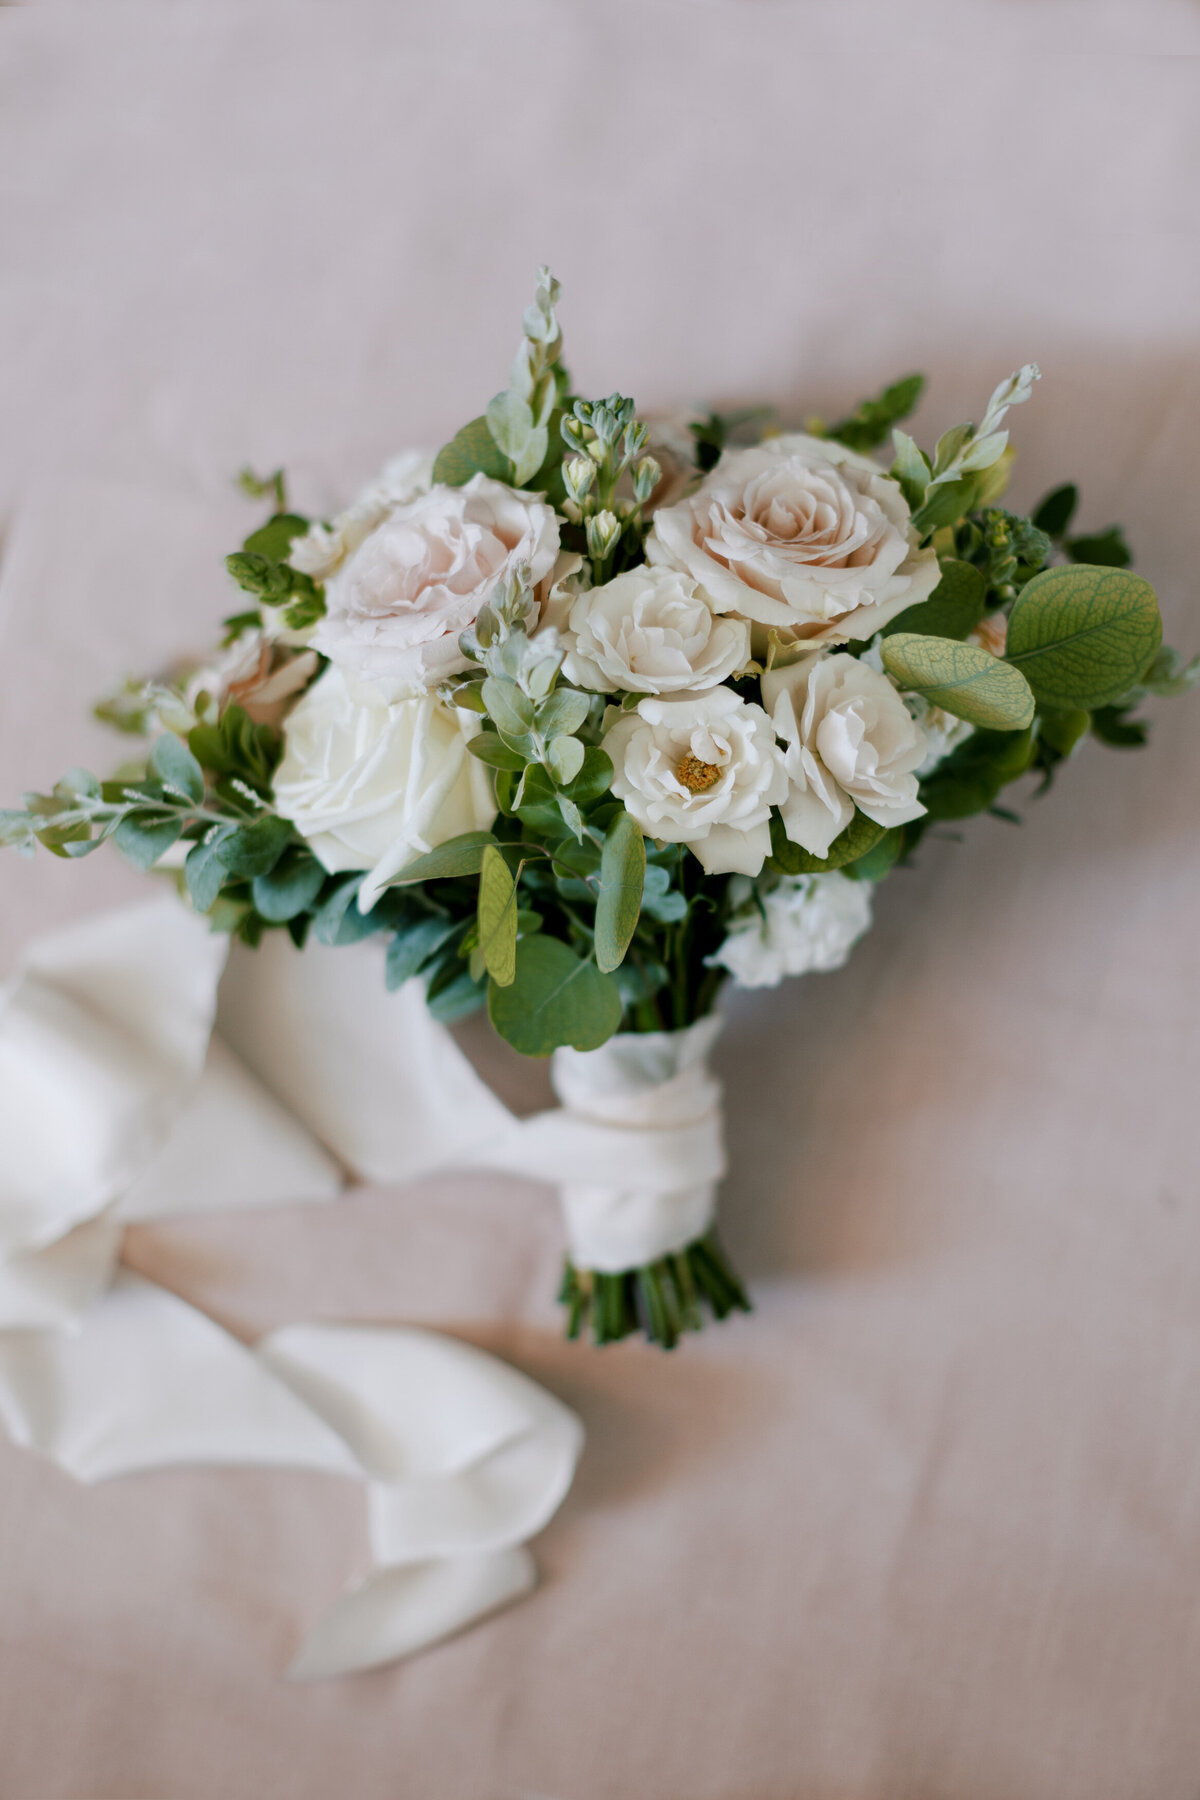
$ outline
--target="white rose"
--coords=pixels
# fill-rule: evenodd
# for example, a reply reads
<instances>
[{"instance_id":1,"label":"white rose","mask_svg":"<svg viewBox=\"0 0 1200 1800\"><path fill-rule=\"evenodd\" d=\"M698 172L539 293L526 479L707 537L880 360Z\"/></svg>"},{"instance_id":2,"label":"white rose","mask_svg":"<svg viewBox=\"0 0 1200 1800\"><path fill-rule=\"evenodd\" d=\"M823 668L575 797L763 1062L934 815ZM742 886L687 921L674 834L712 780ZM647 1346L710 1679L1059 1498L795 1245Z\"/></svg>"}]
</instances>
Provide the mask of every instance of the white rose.
<instances>
[{"instance_id":1,"label":"white rose","mask_svg":"<svg viewBox=\"0 0 1200 1800\"><path fill-rule=\"evenodd\" d=\"M391 459L377 476L331 524L314 523L305 535L292 541L287 560L292 567L324 583L340 565L395 507L410 501L431 487L434 456L425 451L408 450Z\"/></svg>"},{"instance_id":2,"label":"white rose","mask_svg":"<svg viewBox=\"0 0 1200 1800\"><path fill-rule=\"evenodd\" d=\"M285 725L284 753L273 782L278 812L292 821L328 871L372 870L359 895L359 910L368 911L391 878L416 857L462 832L489 828L497 811L487 768L467 752L467 742L479 728L478 715L445 704L430 692L388 702L373 685L359 682L332 665L294 707Z\"/></svg>"},{"instance_id":3,"label":"white rose","mask_svg":"<svg viewBox=\"0 0 1200 1800\"><path fill-rule=\"evenodd\" d=\"M502 578L517 564L527 564L534 585L552 573L558 556L559 535L557 515L543 500L477 474L461 488L438 486L393 509L338 568L326 585L326 613L310 640L315 648L351 673L376 682L388 697L429 687L470 666L459 647L459 635L472 624Z\"/></svg>"},{"instance_id":4,"label":"white rose","mask_svg":"<svg viewBox=\"0 0 1200 1800\"><path fill-rule=\"evenodd\" d=\"M825 856L834 839L850 823L856 806L875 822L890 828L921 816L926 810L917 797L917 771L927 755L927 740L887 677L851 655L817 652L789 667L768 672L762 679L763 700L786 747L784 760L791 788L780 811L788 837L814 855Z\"/></svg>"},{"instance_id":5,"label":"white rose","mask_svg":"<svg viewBox=\"0 0 1200 1800\"><path fill-rule=\"evenodd\" d=\"M717 607L813 643L869 638L895 614L926 598L940 579L936 553L920 547L901 488L872 461L830 441L789 433L752 448L726 452L694 494L656 513L646 548L649 561L683 568L711 595Z\"/></svg>"},{"instance_id":6,"label":"white rose","mask_svg":"<svg viewBox=\"0 0 1200 1800\"><path fill-rule=\"evenodd\" d=\"M602 742L616 769L612 789L646 834L658 840L688 844L709 874L732 872L757 874L770 850L769 810L787 797L787 776L771 722L761 707L744 702L730 689L718 688L706 693L643 699L635 711L615 716Z\"/></svg>"},{"instance_id":7,"label":"white rose","mask_svg":"<svg viewBox=\"0 0 1200 1800\"><path fill-rule=\"evenodd\" d=\"M602 586L580 594L570 610L565 671L568 679L583 688L601 692L623 691L658 694L715 687L750 660L749 626L743 621L717 616L711 601L698 590L695 582L677 570L641 565Z\"/></svg>"},{"instance_id":8,"label":"white rose","mask_svg":"<svg viewBox=\"0 0 1200 1800\"><path fill-rule=\"evenodd\" d=\"M707 965L725 967L740 986L748 988L776 986L784 977L833 970L844 966L854 945L872 925L872 883L850 879L838 871L784 879L732 920L727 937L716 952L706 959Z\"/></svg>"}]
</instances>

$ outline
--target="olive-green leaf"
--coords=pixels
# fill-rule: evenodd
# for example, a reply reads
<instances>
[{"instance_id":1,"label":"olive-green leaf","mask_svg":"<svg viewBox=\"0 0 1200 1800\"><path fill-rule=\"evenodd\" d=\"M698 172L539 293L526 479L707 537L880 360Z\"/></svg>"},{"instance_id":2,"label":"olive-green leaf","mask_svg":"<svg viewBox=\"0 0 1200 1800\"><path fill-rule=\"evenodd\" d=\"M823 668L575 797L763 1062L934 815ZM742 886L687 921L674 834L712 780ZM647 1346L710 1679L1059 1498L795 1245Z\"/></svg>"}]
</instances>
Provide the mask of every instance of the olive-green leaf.
<instances>
[{"instance_id":1,"label":"olive-green leaf","mask_svg":"<svg viewBox=\"0 0 1200 1800\"><path fill-rule=\"evenodd\" d=\"M498 841L488 831L471 831L449 840L406 865L392 880L389 885L408 885L415 882L477 874L481 869L484 850Z\"/></svg>"},{"instance_id":2,"label":"olive-green leaf","mask_svg":"<svg viewBox=\"0 0 1200 1800\"><path fill-rule=\"evenodd\" d=\"M483 848L478 899L478 946L485 967L494 982L502 988L512 985L516 971L517 929L517 892L515 883L499 849L490 845Z\"/></svg>"},{"instance_id":3,"label":"olive-green leaf","mask_svg":"<svg viewBox=\"0 0 1200 1800\"><path fill-rule=\"evenodd\" d=\"M461 429L451 441L438 453L433 470L433 482L453 486L461 486L478 472L503 482L511 482L513 470L511 460L500 450L489 428L486 417L480 416Z\"/></svg>"},{"instance_id":4,"label":"olive-green leaf","mask_svg":"<svg viewBox=\"0 0 1200 1800\"><path fill-rule=\"evenodd\" d=\"M1010 615L1006 656L1024 675L1040 703L1060 710L1095 709L1116 700L1135 682L1155 656L1161 642L1162 627L1156 597L1150 583L1124 569L1080 564L1047 570L1033 578L1019 593Z\"/></svg>"},{"instance_id":5,"label":"olive-green leaf","mask_svg":"<svg viewBox=\"0 0 1200 1800\"><path fill-rule=\"evenodd\" d=\"M881 650L884 667L904 690L920 693L932 704L979 727L1000 730L1021 730L1030 724L1035 712L1034 694L1021 671L982 648L953 640L910 633L898 633L882 641Z\"/></svg>"},{"instance_id":6,"label":"olive-green leaf","mask_svg":"<svg viewBox=\"0 0 1200 1800\"><path fill-rule=\"evenodd\" d=\"M611 972L622 963L639 920L646 865L645 843L641 831L631 815L622 811L615 819L606 836L601 861L595 925L595 944L597 965L602 972Z\"/></svg>"},{"instance_id":7,"label":"olive-green leaf","mask_svg":"<svg viewBox=\"0 0 1200 1800\"><path fill-rule=\"evenodd\" d=\"M787 875L825 873L857 861L875 846L885 835L887 828L869 819L856 809L853 819L833 841L825 858L811 854L788 838L779 814L773 814L771 820L771 858L776 867Z\"/></svg>"},{"instance_id":8,"label":"olive-green leaf","mask_svg":"<svg viewBox=\"0 0 1200 1800\"><path fill-rule=\"evenodd\" d=\"M613 977L582 961L561 941L541 933L518 940L515 979L507 988L490 981L487 1002L491 1021L498 1034L523 1054L543 1058L565 1044L582 1051L598 1048L619 1028L623 1010L620 991Z\"/></svg>"},{"instance_id":9,"label":"olive-green leaf","mask_svg":"<svg viewBox=\"0 0 1200 1800\"><path fill-rule=\"evenodd\" d=\"M963 561L951 559L942 564L941 580L927 600L906 609L883 628L884 638L908 631L961 641L981 621L985 610L987 584L982 571Z\"/></svg>"}]
</instances>

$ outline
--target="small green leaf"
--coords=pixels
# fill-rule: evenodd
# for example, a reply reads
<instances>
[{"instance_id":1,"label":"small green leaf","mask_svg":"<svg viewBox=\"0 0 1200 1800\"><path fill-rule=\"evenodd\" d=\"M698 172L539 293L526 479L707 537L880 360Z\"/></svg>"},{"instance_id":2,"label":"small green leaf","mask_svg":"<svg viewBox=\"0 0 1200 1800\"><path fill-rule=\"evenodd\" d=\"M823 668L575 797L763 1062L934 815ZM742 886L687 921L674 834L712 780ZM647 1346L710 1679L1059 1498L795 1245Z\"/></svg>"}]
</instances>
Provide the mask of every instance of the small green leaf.
<instances>
[{"instance_id":1,"label":"small green leaf","mask_svg":"<svg viewBox=\"0 0 1200 1800\"><path fill-rule=\"evenodd\" d=\"M478 947L483 966L496 984L501 987L510 986L515 976L517 939L517 895L515 882L499 849L489 845L483 850L478 897Z\"/></svg>"},{"instance_id":2,"label":"small green leaf","mask_svg":"<svg viewBox=\"0 0 1200 1800\"><path fill-rule=\"evenodd\" d=\"M481 731L468 741L468 751L479 760L492 767L515 772L525 768L526 759L518 752L510 748L496 733Z\"/></svg>"},{"instance_id":3,"label":"small green leaf","mask_svg":"<svg viewBox=\"0 0 1200 1800\"><path fill-rule=\"evenodd\" d=\"M534 724L535 707L515 681L503 676L489 676L483 684L482 695L487 711L500 732L507 736L516 737L528 733Z\"/></svg>"},{"instance_id":4,"label":"small green leaf","mask_svg":"<svg viewBox=\"0 0 1200 1800\"><path fill-rule=\"evenodd\" d=\"M440 845L406 865L393 879L391 885L409 885L415 882L473 875L480 872L485 849L498 843L492 833L478 830L462 834Z\"/></svg>"},{"instance_id":5,"label":"small green leaf","mask_svg":"<svg viewBox=\"0 0 1200 1800\"><path fill-rule=\"evenodd\" d=\"M365 875L358 872L342 881L313 913L313 927L317 940L323 944L339 947L354 943L385 927L386 915L378 906L366 915L358 911L357 898Z\"/></svg>"},{"instance_id":6,"label":"small green leaf","mask_svg":"<svg viewBox=\"0 0 1200 1800\"><path fill-rule=\"evenodd\" d=\"M636 928L640 914L646 867L645 843L640 829L630 814L622 812L613 823L605 839L600 868L600 883L596 906L595 943L597 967L607 974L621 965Z\"/></svg>"},{"instance_id":7,"label":"small green leaf","mask_svg":"<svg viewBox=\"0 0 1200 1800\"><path fill-rule=\"evenodd\" d=\"M559 734L572 735L580 729L587 719L590 708L589 696L568 688L558 688L537 707L534 719L535 728L547 738Z\"/></svg>"},{"instance_id":8,"label":"small green leaf","mask_svg":"<svg viewBox=\"0 0 1200 1800\"><path fill-rule=\"evenodd\" d=\"M490 982L488 992L489 1015L498 1034L524 1055L545 1057L564 1044L583 1051L599 1048L620 1026L623 1008L619 990L612 976L601 973L594 964L581 961L563 942L540 933L518 941L514 982L506 988Z\"/></svg>"},{"instance_id":9,"label":"small green leaf","mask_svg":"<svg viewBox=\"0 0 1200 1800\"><path fill-rule=\"evenodd\" d=\"M1116 700L1134 684L1150 664L1161 643L1161 620L1153 588L1143 579L1122 569L1082 565L1049 569L1033 578L1018 594L1009 619L1006 659L1023 673L1039 702L1050 708L1094 710Z\"/></svg>"},{"instance_id":10,"label":"small green leaf","mask_svg":"<svg viewBox=\"0 0 1200 1800\"><path fill-rule=\"evenodd\" d=\"M253 878L252 897L256 911L271 923L285 923L310 907L323 887L327 872L309 851L296 846L287 850L271 871Z\"/></svg>"},{"instance_id":11,"label":"small green leaf","mask_svg":"<svg viewBox=\"0 0 1200 1800\"><path fill-rule=\"evenodd\" d=\"M460 487L478 472L499 481L511 483L513 475L512 464L497 445L489 429L486 417L482 416L470 422L438 453L433 470L434 483Z\"/></svg>"},{"instance_id":12,"label":"small green leaf","mask_svg":"<svg viewBox=\"0 0 1200 1800\"><path fill-rule=\"evenodd\" d=\"M1038 717L1038 737L1043 740L1061 757L1069 756L1081 739L1088 734L1090 723L1090 714L1085 710L1067 710L1069 711L1046 710L1040 711Z\"/></svg>"},{"instance_id":13,"label":"small green leaf","mask_svg":"<svg viewBox=\"0 0 1200 1800\"><path fill-rule=\"evenodd\" d=\"M582 770L584 759L584 746L577 737L557 736L548 744L546 758L547 764L557 783L562 787L567 787Z\"/></svg>"},{"instance_id":14,"label":"small green leaf","mask_svg":"<svg viewBox=\"0 0 1200 1800\"><path fill-rule=\"evenodd\" d=\"M951 559L942 564L940 581L927 600L910 607L883 627L883 636L888 637L903 631L958 640L965 638L981 620L985 611L987 584L981 571L969 563Z\"/></svg>"},{"instance_id":15,"label":"small green leaf","mask_svg":"<svg viewBox=\"0 0 1200 1800\"><path fill-rule=\"evenodd\" d=\"M1113 707L1102 707L1095 710L1091 715L1091 734L1109 747L1124 749L1141 748L1148 742L1149 720L1128 718L1124 709Z\"/></svg>"},{"instance_id":16,"label":"small green leaf","mask_svg":"<svg viewBox=\"0 0 1200 1800\"><path fill-rule=\"evenodd\" d=\"M1032 516L1033 526L1053 539L1061 538L1068 528L1078 503L1078 491L1075 485L1067 483L1049 492L1038 505Z\"/></svg>"},{"instance_id":17,"label":"small green leaf","mask_svg":"<svg viewBox=\"0 0 1200 1800\"><path fill-rule=\"evenodd\" d=\"M908 416L917 406L925 384L925 376L915 372L888 386L876 397L862 401L852 414L829 427L825 435L858 452L870 451L882 443L895 422Z\"/></svg>"},{"instance_id":18,"label":"small green leaf","mask_svg":"<svg viewBox=\"0 0 1200 1800\"><path fill-rule=\"evenodd\" d=\"M242 551L260 555L273 563L285 562L293 540L309 530L309 521L299 515L280 511L274 515L261 527L252 533L243 543Z\"/></svg>"},{"instance_id":19,"label":"small green leaf","mask_svg":"<svg viewBox=\"0 0 1200 1800\"><path fill-rule=\"evenodd\" d=\"M181 834L182 822L178 819L144 821L135 814L123 819L113 832L113 841L134 867L142 871L149 869L175 844Z\"/></svg>"},{"instance_id":20,"label":"small green leaf","mask_svg":"<svg viewBox=\"0 0 1200 1800\"><path fill-rule=\"evenodd\" d=\"M231 875L247 878L268 874L274 867L293 838L294 829L290 822L274 814L267 814L233 831L217 844L217 855Z\"/></svg>"},{"instance_id":21,"label":"small green leaf","mask_svg":"<svg viewBox=\"0 0 1200 1800\"><path fill-rule=\"evenodd\" d=\"M436 1022L449 1025L457 1022L478 1010L484 1003L488 990L465 970L458 972L448 968L441 971L430 983L426 996L426 1009Z\"/></svg>"},{"instance_id":22,"label":"small green leaf","mask_svg":"<svg viewBox=\"0 0 1200 1800\"><path fill-rule=\"evenodd\" d=\"M893 827L885 832L875 845L862 856L844 867L844 873L858 879L877 883L886 877L902 852L904 845L905 835L903 827Z\"/></svg>"},{"instance_id":23,"label":"small green leaf","mask_svg":"<svg viewBox=\"0 0 1200 1800\"><path fill-rule=\"evenodd\" d=\"M167 788L175 790L194 805L199 805L204 799L204 776L200 764L187 746L175 735L165 734L156 741L150 753L149 769Z\"/></svg>"},{"instance_id":24,"label":"small green leaf","mask_svg":"<svg viewBox=\"0 0 1200 1800\"><path fill-rule=\"evenodd\" d=\"M422 920L407 930L396 934L388 945L385 962L385 984L389 991L394 991L419 972L429 959L459 928L457 921L431 917Z\"/></svg>"},{"instance_id":25,"label":"small green leaf","mask_svg":"<svg viewBox=\"0 0 1200 1800\"><path fill-rule=\"evenodd\" d=\"M931 487L924 503L913 515L912 524L922 538L938 529L954 523L974 506L980 483L978 476L968 476Z\"/></svg>"},{"instance_id":26,"label":"small green leaf","mask_svg":"<svg viewBox=\"0 0 1200 1800\"><path fill-rule=\"evenodd\" d=\"M1068 555L1074 563L1120 568L1128 568L1132 562L1132 554L1125 540L1122 528L1114 524L1102 533L1075 537L1066 541L1065 548Z\"/></svg>"},{"instance_id":27,"label":"small green leaf","mask_svg":"<svg viewBox=\"0 0 1200 1800\"><path fill-rule=\"evenodd\" d=\"M884 639L881 648L884 667L903 690L920 693L932 704L979 727L1003 730L1021 730L1031 722L1035 709L1034 695L1020 670L980 648L948 639L909 633L899 633Z\"/></svg>"},{"instance_id":28,"label":"small green leaf","mask_svg":"<svg viewBox=\"0 0 1200 1800\"><path fill-rule=\"evenodd\" d=\"M195 844L188 852L184 866L185 883L193 905L198 913L207 914L215 903L222 887L229 878L229 872L216 854L218 844L231 833L231 828L221 827L216 830L212 837Z\"/></svg>"},{"instance_id":29,"label":"small green leaf","mask_svg":"<svg viewBox=\"0 0 1200 1800\"><path fill-rule=\"evenodd\" d=\"M1020 777L1028 769L1034 748L1032 729L1019 732L978 730L962 744L920 783L919 796L931 820L956 819L973 816L990 809L1003 787Z\"/></svg>"},{"instance_id":30,"label":"small green leaf","mask_svg":"<svg viewBox=\"0 0 1200 1800\"><path fill-rule=\"evenodd\" d=\"M825 858L813 855L788 838L780 816L773 812L771 820L771 860L782 873L789 875L825 873L857 861L875 846L884 836L887 828L867 818L865 814L856 810L853 819L833 841Z\"/></svg>"},{"instance_id":31,"label":"small green leaf","mask_svg":"<svg viewBox=\"0 0 1200 1800\"><path fill-rule=\"evenodd\" d=\"M584 751L583 763L579 772L566 786L567 797L580 807L588 806L606 792L610 787L614 772L613 764L605 751L588 745Z\"/></svg>"}]
</instances>

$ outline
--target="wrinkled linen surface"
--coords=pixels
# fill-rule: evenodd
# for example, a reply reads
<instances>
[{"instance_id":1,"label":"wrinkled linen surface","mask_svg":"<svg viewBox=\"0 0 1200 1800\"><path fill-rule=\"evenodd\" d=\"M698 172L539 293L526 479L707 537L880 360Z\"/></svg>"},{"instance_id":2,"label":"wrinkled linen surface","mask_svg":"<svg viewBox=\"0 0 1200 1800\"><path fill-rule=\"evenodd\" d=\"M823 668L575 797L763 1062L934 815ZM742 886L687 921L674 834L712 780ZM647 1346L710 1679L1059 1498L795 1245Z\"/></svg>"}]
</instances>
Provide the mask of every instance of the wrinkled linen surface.
<instances>
[{"instance_id":1,"label":"wrinkled linen surface","mask_svg":"<svg viewBox=\"0 0 1200 1800\"><path fill-rule=\"evenodd\" d=\"M1138 758L1090 748L1020 828L979 820L889 881L849 968L733 1002L716 1061L726 1084L731 1168L722 1199L725 1234L759 1309L667 1356L634 1344L597 1354L561 1343L553 1296L563 1241L554 1192L508 1175L443 1175L321 1207L137 1227L127 1259L247 1340L299 1319L431 1324L502 1355L581 1415L589 1444L570 1497L536 1547L544 1582L522 1605L394 1670L298 1691L276 1679L306 1625L365 1563L361 1502L348 1483L293 1472L169 1473L89 1489L0 1442L0 1792L17 1800L444 1800L1014 1800L1194 1800L1200 1761L1200 1235L1194 1117L1200 1069L1196 705L1159 706L1155 746ZM619 385L647 406L780 395L794 414L836 411L909 367L936 376L916 428L923 441L974 413L1003 373L1033 355L1047 378L1016 417L1018 503L1078 478L1088 529L1122 519L1182 646L1198 647L1196 119L1195 7L620 4L416 7L38 7L0 12L2 162L0 776L5 796L122 748L85 717L90 698L127 670L154 667L233 608L218 565L249 517L225 481L242 462L293 468L297 503L322 511L403 443L436 442L501 384L535 261L561 275L570 365L590 390ZM36 933L146 891L114 856L83 865L0 863L0 968ZM474 1031L464 1035L503 1099L529 1110L550 1100L545 1069L511 1062Z\"/></svg>"}]
</instances>

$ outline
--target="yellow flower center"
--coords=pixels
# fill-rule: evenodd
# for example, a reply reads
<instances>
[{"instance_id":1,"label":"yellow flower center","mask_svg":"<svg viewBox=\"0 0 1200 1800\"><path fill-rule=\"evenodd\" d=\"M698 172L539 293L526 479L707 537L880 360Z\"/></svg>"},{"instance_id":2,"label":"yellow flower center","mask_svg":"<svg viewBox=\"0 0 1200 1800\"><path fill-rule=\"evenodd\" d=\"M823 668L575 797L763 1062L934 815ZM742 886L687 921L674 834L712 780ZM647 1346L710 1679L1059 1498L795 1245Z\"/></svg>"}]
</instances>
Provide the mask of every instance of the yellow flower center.
<instances>
[{"instance_id":1,"label":"yellow flower center","mask_svg":"<svg viewBox=\"0 0 1200 1800\"><path fill-rule=\"evenodd\" d=\"M677 780L692 793L696 794L704 792L711 788L719 779L721 772L720 766L703 761L689 752L680 759L675 771Z\"/></svg>"}]
</instances>

